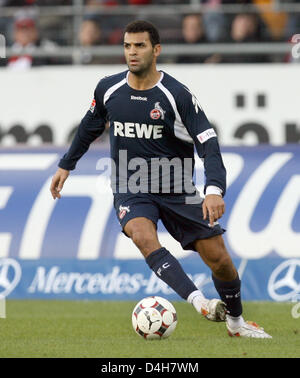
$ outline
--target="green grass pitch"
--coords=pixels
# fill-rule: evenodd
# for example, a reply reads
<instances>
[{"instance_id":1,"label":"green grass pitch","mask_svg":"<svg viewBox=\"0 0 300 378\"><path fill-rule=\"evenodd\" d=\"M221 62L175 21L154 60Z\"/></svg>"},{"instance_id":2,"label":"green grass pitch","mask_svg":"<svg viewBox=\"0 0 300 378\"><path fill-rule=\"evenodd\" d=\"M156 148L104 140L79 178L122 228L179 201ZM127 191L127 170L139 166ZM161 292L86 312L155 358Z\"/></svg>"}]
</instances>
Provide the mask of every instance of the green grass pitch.
<instances>
[{"instance_id":1,"label":"green grass pitch","mask_svg":"<svg viewBox=\"0 0 300 378\"><path fill-rule=\"evenodd\" d=\"M264 327L266 331L272 335L274 339L252 339L230 338L227 334L224 323L213 323L196 313L192 306L182 301L172 302L177 310L178 320L177 328L168 339L147 341L138 336L132 329L131 320L131 314L136 302L90 301L68 301L6 300L6 319L0 319L0 358L7 357L54 357L79 358L83 357L100 358L116 358L120 357L129 358L192 358L215 357L227 358L268 357L300 357L300 318L294 319L290 313L294 303L250 302L244 302L244 316L246 320L252 320Z\"/></svg>"}]
</instances>

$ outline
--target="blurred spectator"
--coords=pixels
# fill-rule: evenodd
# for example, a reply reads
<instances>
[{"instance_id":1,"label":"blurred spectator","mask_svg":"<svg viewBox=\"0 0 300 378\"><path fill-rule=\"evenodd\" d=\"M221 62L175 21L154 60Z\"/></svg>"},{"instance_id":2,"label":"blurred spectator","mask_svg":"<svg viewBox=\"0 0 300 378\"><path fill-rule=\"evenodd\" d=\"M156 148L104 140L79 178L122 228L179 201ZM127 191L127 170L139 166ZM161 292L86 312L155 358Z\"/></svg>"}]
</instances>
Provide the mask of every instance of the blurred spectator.
<instances>
[{"instance_id":1,"label":"blurred spectator","mask_svg":"<svg viewBox=\"0 0 300 378\"><path fill-rule=\"evenodd\" d=\"M82 22L79 32L78 37L79 42L81 47L86 48L86 49L81 50L81 64L104 64L123 63L123 58L115 57L103 56L94 56L92 52L88 48L99 46L104 44L104 35L99 19L95 16L87 16Z\"/></svg>"},{"instance_id":2,"label":"blurred spectator","mask_svg":"<svg viewBox=\"0 0 300 378\"><path fill-rule=\"evenodd\" d=\"M56 46L55 42L41 38L35 19L31 17L23 15L22 17L16 19L13 26L13 43L11 47L12 50L15 55L8 58L7 66L13 68L29 68L32 66L67 63L56 58L48 57L35 57L31 55L36 49L38 47L42 48L46 52L53 52Z\"/></svg>"},{"instance_id":3,"label":"blurred spectator","mask_svg":"<svg viewBox=\"0 0 300 378\"><path fill-rule=\"evenodd\" d=\"M183 17L182 23L182 38L177 42L187 44L194 45L208 42L205 33L202 16L201 14L190 14ZM182 55L177 58L176 62L179 63L189 64L192 63L200 63L213 62L214 57L209 56L197 55Z\"/></svg>"},{"instance_id":4,"label":"blurred spectator","mask_svg":"<svg viewBox=\"0 0 300 378\"><path fill-rule=\"evenodd\" d=\"M239 5L249 5L253 4L253 0L222 0L222 4Z\"/></svg>"},{"instance_id":5,"label":"blurred spectator","mask_svg":"<svg viewBox=\"0 0 300 378\"><path fill-rule=\"evenodd\" d=\"M152 0L127 0L127 4L132 5L147 5L152 3Z\"/></svg>"},{"instance_id":6,"label":"blurred spectator","mask_svg":"<svg viewBox=\"0 0 300 378\"><path fill-rule=\"evenodd\" d=\"M224 40L226 37L226 19L224 14L220 11L220 7L223 3L222 0L206 0L202 2L205 6L205 11L203 14L203 20L207 38L209 42L218 42Z\"/></svg>"},{"instance_id":7,"label":"blurred spectator","mask_svg":"<svg viewBox=\"0 0 300 378\"><path fill-rule=\"evenodd\" d=\"M0 34L5 35L7 35L7 29L9 25L9 18L3 17L1 17L1 10L0 12ZM0 7L5 5L2 3L1 5L1 0L0 1Z\"/></svg>"},{"instance_id":8,"label":"blurred spectator","mask_svg":"<svg viewBox=\"0 0 300 378\"><path fill-rule=\"evenodd\" d=\"M229 36L228 31L235 15L236 14L224 13L220 10L220 6L227 5L247 5L252 4L252 0L202 0L202 2L205 6L205 11L203 15L203 19L205 27L206 33L207 38L209 42L224 42Z\"/></svg>"},{"instance_id":9,"label":"blurred spectator","mask_svg":"<svg viewBox=\"0 0 300 378\"><path fill-rule=\"evenodd\" d=\"M89 6L96 6L101 5L114 6L119 5L120 1L116 0L85 0L85 4Z\"/></svg>"},{"instance_id":10,"label":"blurred spectator","mask_svg":"<svg viewBox=\"0 0 300 378\"><path fill-rule=\"evenodd\" d=\"M287 14L284 12L279 12L268 10L267 12L264 7L269 5L269 6L276 9L277 0L253 0L253 3L257 6L260 11L261 18L266 24L271 35L274 40L282 40L284 37L285 30L287 22Z\"/></svg>"},{"instance_id":11,"label":"blurred spectator","mask_svg":"<svg viewBox=\"0 0 300 378\"><path fill-rule=\"evenodd\" d=\"M79 33L79 37L80 45L83 46L89 46L100 45L102 42L102 33L100 25L100 23L97 19L90 17L92 18L86 18L82 23L80 27Z\"/></svg>"},{"instance_id":12,"label":"blurred spectator","mask_svg":"<svg viewBox=\"0 0 300 378\"><path fill-rule=\"evenodd\" d=\"M128 23L134 19L134 15L124 15L116 13L114 14L108 14L104 17L101 18L102 31L107 44L112 45L118 44L122 43L123 37L123 32L124 28ZM85 4L91 8L89 10L91 14L93 11L93 7L101 6L110 7L116 7L120 5L128 5L127 0L85 0Z\"/></svg>"},{"instance_id":13,"label":"blurred spectator","mask_svg":"<svg viewBox=\"0 0 300 378\"><path fill-rule=\"evenodd\" d=\"M224 16L224 27L225 29L224 34L220 41L221 42L225 42L229 39L231 38L230 35L231 26L237 14L238 13L225 13ZM222 5L235 6L235 5L240 7L242 6L247 7L249 13L251 11L250 7L254 8L253 12L254 10L255 12L255 4L254 6L253 0L221 0ZM247 13L246 10L245 13Z\"/></svg>"},{"instance_id":14,"label":"blurred spectator","mask_svg":"<svg viewBox=\"0 0 300 378\"><path fill-rule=\"evenodd\" d=\"M237 14L234 18L231 25L229 42L234 43L254 43L259 42L263 39L262 36L262 27L260 23L260 17L256 14L247 13L243 14ZM236 54L233 56L227 56L222 58L221 61L227 63L265 63L270 61L266 55L254 54Z\"/></svg>"},{"instance_id":15,"label":"blurred spectator","mask_svg":"<svg viewBox=\"0 0 300 378\"><path fill-rule=\"evenodd\" d=\"M97 46L102 44L102 39L103 37L101 28L100 23L96 18L92 17L88 17L82 21L79 31L78 39L79 39L80 46L85 47L90 47ZM88 51L82 51L81 64L96 64L101 62L101 57L94 57L92 53Z\"/></svg>"},{"instance_id":16,"label":"blurred spectator","mask_svg":"<svg viewBox=\"0 0 300 378\"><path fill-rule=\"evenodd\" d=\"M254 2L251 0L222 0L222 3L225 4L229 4L236 5L234 4L243 5L251 4Z\"/></svg>"},{"instance_id":17,"label":"blurred spectator","mask_svg":"<svg viewBox=\"0 0 300 378\"><path fill-rule=\"evenodd\" d=\"M152 0L85 0L86 5L105 5L109 6L114 5L128 5L126 4L133 5L146 5L152 3Z\"/></svg>"},{"instance_id":18,"label":"blurred spectator","mask_svg":"<svg viewBox=\"0 0 300 378\"><path fill-rule=\"evenodd\" d=\"M260 40L258 21L257 17L253 14L239 14L234 17L231 27L230 37L233 42L259 42Z\"/></svg>"},{"instance_id":19,"label":"blurred spectator","mask_svg":"<svg viewBox=\"0 0 300 378\"><path fill-rule=\"evenodd\" d=\"M183 42L186 43L192 43L190 44L207 42L204 29L202 16L198 14L185 15L182 21L182 32Z\"/></svg>"},{"instance_id":20,"label":"blurred spectator","mask_svg":"<svg viewBox=\"0 0 300 378\"><path fill-rule=\"evenodd\" d=\"M63 5L72 5L73 0L6 0L6 4L4 5L11 6L31 6L35 5L42 6L49 6L54 5L52 6Z\"/></svg>"},{"instance_id":21,"label":"blurred spectator","mask_svg":"<svg viewBox=\"0 0 300 378\"><path fill-rule=\"evenodd\" d=\"M289 13L286 27L285 34L285 40L290 40L294 34L300 33L300 13ZM292 3L296 3L300 4L300 0L288 0Z\"/></svg>"}]
</instances>

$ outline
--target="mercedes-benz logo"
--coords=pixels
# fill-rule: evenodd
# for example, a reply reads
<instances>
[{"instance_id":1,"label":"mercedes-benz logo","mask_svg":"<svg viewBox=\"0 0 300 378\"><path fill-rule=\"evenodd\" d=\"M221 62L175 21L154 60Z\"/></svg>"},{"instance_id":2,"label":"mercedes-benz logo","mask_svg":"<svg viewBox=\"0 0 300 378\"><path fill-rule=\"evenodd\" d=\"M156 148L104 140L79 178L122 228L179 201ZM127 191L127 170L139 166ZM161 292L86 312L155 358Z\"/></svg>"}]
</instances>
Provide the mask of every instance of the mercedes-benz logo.
<instances>
[{"instance_id":1,"label":"mercedes-benz logo","mask_svg":"<svg viewBox=\"0 0 300 378\"><path fill-rule=\"evenodd\" d=\"M19 282L21 278L21 267L19 263L15 260L10 258L1 258L0 261L0 299L3 298L7 297L15 288Z\"/></svg>"},{"instance_id":2,"label":"mercedes-benz logo","mask_svg":"<svg viewBox=\"0 0 300 378\"><path fill-rule=\"evenodd\" d=\"M271 275L269 279L268 286L268 290L269 294L274 300L279 301L286 301L293 300L300 292L300 259L290 259L285 261L275 268Z\"/></svg>"}]
</instances>

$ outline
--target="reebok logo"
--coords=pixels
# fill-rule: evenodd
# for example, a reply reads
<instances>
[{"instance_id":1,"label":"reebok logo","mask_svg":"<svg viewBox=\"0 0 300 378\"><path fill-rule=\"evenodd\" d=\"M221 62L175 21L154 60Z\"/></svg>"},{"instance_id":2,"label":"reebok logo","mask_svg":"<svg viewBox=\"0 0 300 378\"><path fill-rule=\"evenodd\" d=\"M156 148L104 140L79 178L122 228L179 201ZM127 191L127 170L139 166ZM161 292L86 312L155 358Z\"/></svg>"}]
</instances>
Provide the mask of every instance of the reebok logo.
<instances>
[{"instance_id":1,"label":"reebok logo","mask_svg":"<svg viewBox=\"0 0 300 378\"><path fill-rule=\"evenodd\" d=\"M144 97L131 95L131 100L146 101L147 101L147 97Z\"/></svg>"}]
</instances>

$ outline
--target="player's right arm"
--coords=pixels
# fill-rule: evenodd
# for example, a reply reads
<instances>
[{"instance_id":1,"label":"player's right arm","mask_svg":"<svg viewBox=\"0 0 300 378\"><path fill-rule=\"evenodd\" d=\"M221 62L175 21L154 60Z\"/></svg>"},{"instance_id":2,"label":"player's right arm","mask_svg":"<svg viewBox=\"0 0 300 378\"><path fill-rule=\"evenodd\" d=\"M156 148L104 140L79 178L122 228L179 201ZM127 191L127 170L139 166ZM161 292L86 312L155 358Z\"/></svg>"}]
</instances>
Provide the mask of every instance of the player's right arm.
<instances>
[{"instance_id":1,"label":"player's right arm","mask_svg":"<svg viewBox=\"0 0 300 378\"><path fill-rule=\"evenodd\" d=\"M101 90L100 81L94 93L94 98L91 107L81 121L70 147L67 152L60 161L58 165L59 167L52 180L50 188L53 199L61 198L60 192L62 189L65 181L69 175L70 171L75 169L77 161L81 158L88 149L91 143L105 131L106 115L106 110L101 99Z\"/></svg>"}]
</instances>

